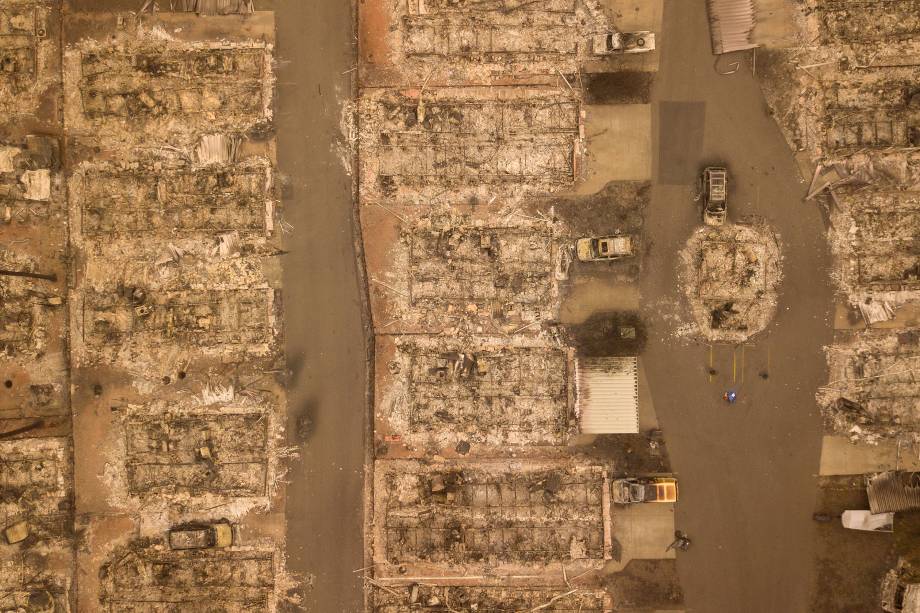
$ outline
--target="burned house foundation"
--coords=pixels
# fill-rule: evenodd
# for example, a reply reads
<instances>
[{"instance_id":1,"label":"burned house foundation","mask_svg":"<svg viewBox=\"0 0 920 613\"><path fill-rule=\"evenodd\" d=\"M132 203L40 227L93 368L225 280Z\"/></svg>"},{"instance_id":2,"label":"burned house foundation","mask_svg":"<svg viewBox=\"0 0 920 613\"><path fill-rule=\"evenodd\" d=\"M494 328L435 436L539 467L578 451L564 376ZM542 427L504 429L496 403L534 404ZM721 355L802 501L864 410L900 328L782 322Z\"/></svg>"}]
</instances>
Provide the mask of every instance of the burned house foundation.
<instances>
[{"instance_id":1,"label":"burned house foundation","mask_svg":"<svg viewBox=\"0 0 920 613\"><path fill-rule=\"evenodd\" d=\"M781 262L777 237L765 226L735 224L724 226L703 226L692 235L681 255L682 265L680 280L690 305L697 334L708 340L715 341L741 342L763 330L770 322L776 309L777 289L781 276Z\"/></svg>"},{"instance_id":2,"label":"burned house foundation","mask_svg":"<svg viewBox=\"0 0 920 613\"><path fill-rule=\"evenodd\" d=\"M376 356L380 378L377 390L381 412L376 425L379 453L385 446L387 458L431 452L439 455L501 453L510 448L553 447L564 445L574 429L571 401L573 391L571 383L572 358L568 349L541 339L522 338L512 341L499 337L476 337L452 340L431 336L378 337Z\"/></svg>"},{"instance_id":3,"label":"burned house foundation","mask_svg":"<svg viewBox=\"0 0 920 613\"><path fill-rule=\"evenodd\" d=\"M394 460L378 462L375 477L374 561L379 565L376 577L398 576L404 567L407 583L416 572L421 576L460 577L479 568L500 575L553 573L560 562L580 570L599 568L611 554L609 483L604 469L543 462L474 462L433 464Z\"/></svg>"}]
</instances>

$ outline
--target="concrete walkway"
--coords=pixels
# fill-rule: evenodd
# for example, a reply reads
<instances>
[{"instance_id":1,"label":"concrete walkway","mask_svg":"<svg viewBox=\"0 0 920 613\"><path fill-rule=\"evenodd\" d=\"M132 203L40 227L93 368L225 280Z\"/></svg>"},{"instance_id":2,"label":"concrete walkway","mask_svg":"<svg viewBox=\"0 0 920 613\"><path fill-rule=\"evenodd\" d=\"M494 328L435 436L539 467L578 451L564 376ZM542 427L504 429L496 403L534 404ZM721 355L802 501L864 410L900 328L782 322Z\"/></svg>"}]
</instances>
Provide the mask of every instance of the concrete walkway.
<instances>
[{"instance_id":1,"label":"concrete walkway","mask_svg":"<svg viewBox=\"0 0 920 613\"><path fill-rule=\"evenodd\" d=\"M676 526L691 535L693 547L677 556L687 609L703 613L796 613L806 611L813 578L813 510L821 440L821 420L813 395L826 376L822 346L831 340L830 310L832 299L827 270L829 260L820 217L814 205L801 203L806 187L800 180L790 151L770 116L747 60L737 74L721 77L714 68L704 2L666 1L660 67L653 90L654 162L657 177L645 225L653 245L642 284L642 309L650 324L650 338L643 358L653 400L681 487ZM755 214L763 217L781 235L784 275L777 318L753 344L743 348L689 343L676 337L676 316L687 312L676 279L679 251L699 221L697 205L692 199L694 175L707 163L726 162L732 176L729 219ZM720 399L723 391L736 388L740 400L730 407ZM711 360L718 372L711 380L707 371ZM727 60L748 59L749 53Z\"/></svg>"}]
</instances>

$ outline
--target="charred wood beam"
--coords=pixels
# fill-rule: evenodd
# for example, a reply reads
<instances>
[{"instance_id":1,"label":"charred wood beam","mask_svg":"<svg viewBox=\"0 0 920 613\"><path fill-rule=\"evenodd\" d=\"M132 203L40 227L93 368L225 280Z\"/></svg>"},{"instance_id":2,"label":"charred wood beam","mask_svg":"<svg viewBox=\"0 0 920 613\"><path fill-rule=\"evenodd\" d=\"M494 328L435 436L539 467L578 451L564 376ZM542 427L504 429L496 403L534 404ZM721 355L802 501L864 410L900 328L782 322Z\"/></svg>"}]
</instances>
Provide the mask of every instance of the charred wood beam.
<instances>
[{"instance_id":1,"label":"charred wood beam","mask_svg":"<svg viewBox=\"0 0 920 613\"><path fill-rule=\"evenodd\" d=\"M0 276L13 276L45 280L53 282L57 282L57 275L53 273L49 274L36 273L23 271L16 271L0 269Z\"/></svg>"}]
</instances>

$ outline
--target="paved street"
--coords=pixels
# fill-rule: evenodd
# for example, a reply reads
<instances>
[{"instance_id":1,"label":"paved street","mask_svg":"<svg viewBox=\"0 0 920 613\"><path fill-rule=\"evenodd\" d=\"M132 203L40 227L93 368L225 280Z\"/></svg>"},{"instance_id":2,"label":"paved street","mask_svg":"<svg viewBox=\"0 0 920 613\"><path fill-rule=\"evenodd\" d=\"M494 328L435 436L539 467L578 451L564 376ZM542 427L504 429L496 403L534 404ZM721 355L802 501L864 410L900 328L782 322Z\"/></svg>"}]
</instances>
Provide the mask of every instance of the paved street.
<instances>
[{"instance_id":1,"label":"paved street","mask_svg":"<svg viewBox=\"0 0 920 613\"><path fill-rule=\"evenodd\" d=\"M714 68L704 2L666 1L659 72L653 88L656 180L645 226L653 245L641 287L643 312L650 322L650 339L643 357L653 400L681 486L676 525L694 538L691 550L677 557L688 610L709 613L741 612L806 612L812 580L814 479L819 460L821 421L813 396L824 375L823 345L830 341L831 292L826 272L829 260L818 208L801 202L806 186L800 180L790 151L769 115L745 53L721 63L744 59L737 74L721 77ZM676 279L677 255L699 220L690 185L701 166L722 161L728 166L733 184L728 217L760 215L780 234L784 273L777 318L755 342L743 348L690 344L675 337L675 316L682 307ZM720 399L726 389L736 389L740 400L732 406ZM710 363L717 374L709 376Z\"/></svg>"},{"instance_id":2,"label":"paved street","mask_svg":"<svg viewBox=\"0 0 920 613\"><path fill-rule=\"evenodd\" d=\"M276 10L279 67L277 120L280 166L292 182L291 198L284 202L286 220L293 226L284 263L284 290L287 357L293 377L288 389L291 425L303 411L311 414L315 430L304 445L298 445L301 457L292 464L287 504L289 566L313 579L306 592L305 610L311 613L360 612L363 602L360 575L353 572L363 566L363 481L365 406L365 349L361 315L361 293L353 248L352 184L334 147L340 135L341 102L350 98L354 61L353 17L350 2L304 2L300 0L279 0L258 7Z\"/></svg>"}]
</instances>

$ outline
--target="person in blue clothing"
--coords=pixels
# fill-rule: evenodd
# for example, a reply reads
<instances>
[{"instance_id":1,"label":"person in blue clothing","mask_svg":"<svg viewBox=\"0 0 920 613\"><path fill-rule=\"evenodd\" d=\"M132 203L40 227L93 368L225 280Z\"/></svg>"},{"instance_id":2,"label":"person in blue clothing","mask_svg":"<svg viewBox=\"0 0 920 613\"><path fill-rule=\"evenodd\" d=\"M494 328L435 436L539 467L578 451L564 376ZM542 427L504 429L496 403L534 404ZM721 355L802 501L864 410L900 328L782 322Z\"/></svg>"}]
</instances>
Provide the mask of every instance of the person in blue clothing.
<instances>
[{"instance_id":1,"label":"person in blue clothing","mask_svg":"<svg viewBox=\"0 0 920 613\"><path fill-rule=\"evenodd\" d=\"M723 393L723 399L730 404L734 403L737 398L736 392L730 390Z\"/></svg>"}]
</instances>

